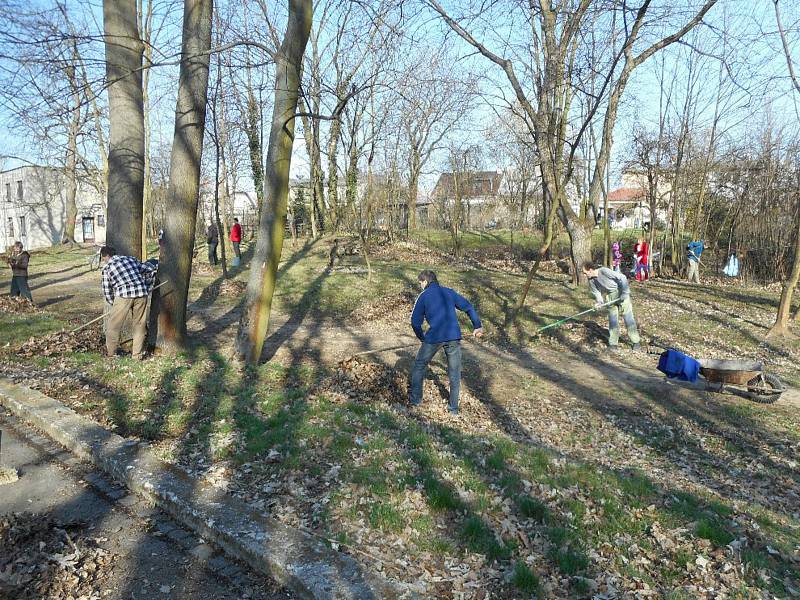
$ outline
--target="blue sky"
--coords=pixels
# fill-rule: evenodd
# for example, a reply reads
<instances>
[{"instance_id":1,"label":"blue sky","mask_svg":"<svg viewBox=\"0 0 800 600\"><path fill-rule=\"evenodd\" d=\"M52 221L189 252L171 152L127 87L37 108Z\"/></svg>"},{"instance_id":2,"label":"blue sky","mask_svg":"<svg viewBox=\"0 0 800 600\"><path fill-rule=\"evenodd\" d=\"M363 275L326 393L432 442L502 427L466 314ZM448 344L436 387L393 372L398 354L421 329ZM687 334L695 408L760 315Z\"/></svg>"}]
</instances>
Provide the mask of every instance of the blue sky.
<instances>
[{"instance_id":1,"label":"blue sky","mask_svg":"<svg viewBox=\"0 0 800 600\"><path fill-rule=\"evenodd\" d=\"M761 119L766 106L777 119L797 119L793 102L797 100L786 77L786 67L777 36L771 0L720 0L707 17L708 27L686 38L706 55L695 57L702 72L699 85L703 108L698 116L696 127L701 129L707 125L713 112L720 67L715 55L720 54L724 41L719 33L726 23L737 31L736 39L730 39L729 60L724 73L734 75L735 84L725 83L733 95L723 127L733 137L745 135L752 127L752 119ZM691 50L685 45L673 45L660 56L656 55L636 71L628 86L615 131L615 180L626 157L630 134L635 124L644 124L654 128L658 124L659 72L662 65L680 88L687 79L686 59ZM152 122L154 147L169 147L172 134L177 69L173 66L152 69L151 91L154 108ZM509 94L509 86L498 68L481 57L475 57L472 50L450 33L447 42L464 49L462 64L488 76L482 85L490 97L500 89ZM172 0L158 0L157 4L165 14L158 47L165 57L176 53L179 42L180 4ZM27 139L2 127L0 131L0 155L14 155L39 163L38 149ZM100 1L69 0L66 5L84 24L85 30L100 30L102 13ZM475 143L481 143L486 126L494 121L494 111L485 104L474 111L471 122L460 128L460 137L473 137ZM800 67L800 33L797 28L798 9L784 2L783 16L793 42L792 51ZM430 37L430 42L437 43L444 29L437 19L424 19L412 35ZM302 135L298 135L296 157L292 171L294 176L305 176L307 167L302 146ZM436 176L434 170L444 162L440 158L422 184L431 187ZM485 158L486 168L500 167L489 156ZM6 123L10 116L0 108L0 122ZM7 168L15 164L15 160L4 160L0 167ZM35 5L48 6L47 0L36 0ZM7 4L10 0L0 0L0 4Z\"/></svg>"}]
</instances>

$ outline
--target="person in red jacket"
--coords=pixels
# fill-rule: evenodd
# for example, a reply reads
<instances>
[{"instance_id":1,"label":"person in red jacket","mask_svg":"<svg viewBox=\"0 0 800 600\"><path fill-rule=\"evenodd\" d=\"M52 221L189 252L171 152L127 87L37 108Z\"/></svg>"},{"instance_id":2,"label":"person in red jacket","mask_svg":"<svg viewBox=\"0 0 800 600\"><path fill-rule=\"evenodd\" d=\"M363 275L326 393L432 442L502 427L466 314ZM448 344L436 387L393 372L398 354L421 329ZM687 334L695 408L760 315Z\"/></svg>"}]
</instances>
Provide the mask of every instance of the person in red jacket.
<instances>
[{"instance_id":1,"label":"person in red jacket","mask_svg":"<svg viewBox=\"0 0 800 600\"><path fill-rule=\"evenodd\" d=\"M230 236L230 240L232 243L234 253L237 258L241 258L240 245L242 237L242 229L240 224L238 218L234 218L234 224L231 229Z\"/></svg>"},{"instance_id":2,"label":"person in red jacket","mask_svg":"<svg viewBox=\"0 0 800 600\"><path fill-rule=\"evenodd\" d=\"M640 238L639 238L634 248L635 258L635 277L637 281L641 281L649 279L649 244Z\"/></svg>"}]
</instances>

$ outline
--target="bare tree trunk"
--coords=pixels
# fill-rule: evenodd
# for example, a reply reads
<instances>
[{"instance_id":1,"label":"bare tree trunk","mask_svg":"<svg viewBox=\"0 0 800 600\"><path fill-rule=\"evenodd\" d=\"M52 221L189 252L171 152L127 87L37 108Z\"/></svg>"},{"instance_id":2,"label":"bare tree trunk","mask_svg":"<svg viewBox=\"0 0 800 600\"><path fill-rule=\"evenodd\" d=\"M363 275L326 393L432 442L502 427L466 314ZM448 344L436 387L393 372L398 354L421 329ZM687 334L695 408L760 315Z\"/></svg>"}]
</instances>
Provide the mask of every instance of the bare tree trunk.
<instances>
[{"instance_id":1,"label":"bare tree trunk","mask_svg":"<svg viewBox=\"0 0 800 600\"><path fill-rule=\"evenodd\" d=\"M146 12L143 6L144 0L139 0L138 10L140 31L144 45L144 69L142 75L144 143L143 207L142 230L142 255L146 258L147 252L148 230L148 217L152 218L151 206L152 202L151 167L150 155L151 139L150 115L149 84L150 66L152 62L152 48L151 39L153 11L153 5L152 0L147 0L147 7Z\"/></svg>"},{"instance_id":2,"label":"bare tree trunk","mask_svg":"<svg viewBox=\"0 0 800 600\"><path fill-rule=\"evenodd\" d=\"M220 187L228 182L221 182L221 164L223 159L224 149L224 144L221 138L219 122L220 121L221 99L221 68L219 55L217 55L217 75L216 86L213 99L214 110L213 111L213 137L215 148L215 177L213 217L218 237L220 241L221 259L223 278L228 279L228 274L226 260L226 251L225 236L227 230L223 228L223 224L220 215ZM222 176L226 178L227 174L223 172Z\"/></svg>"},{"instance_id":3,"label":"bare tree trunk","mask_svg":"<svg viewBox=\"0 0 800 600\"><path fill-rule=\"evenodd\" d=\"M416 219L419 179L421 168L420 154L416 147L412 147L409 168L408 208L407 206L408 218L408 229L413 230L417 228L417 223Z\"/></svg>"},{"instance_id":4,"label":"bare tree trunk","mask_svg":"<svg viewBox=\"0 0 800 600\"><path fill-rule=\"evenodd\" d=\"M798 211L796 219L794 256L792 269L788 278L784 283L775 322L769 332L767 336L782 336L788 334L788 325L794 291L800 280L800 211ZM797 313L794 318L797 319Z\"/></svg>"},{"instance_id":5,"label":"bare tree trunk","mask_svg":"<svg viewBox=\"0 0 800 600\"><path fill-rule=\"evenodd\" d=\"M610 164L606 163L606 181L605 192L603 198L603 217L604 221L603 225L604 241L604 264L606 267L610 267L612 258L610 254L611 244L610 225L608 212L609 208L610 178ZM653 219L651 216L651 223Z\"/></svg>"},{"instance_id":6,"label":"bare tree trunk","mask_svg":"<svg viewBox=\"0 0 800 600\"><path fill-rule=\"evenodd\" d=\"M796 212L795 242L793 266L790 276L784 284L775 323L771 329L768 335L785 335L788 331L788 319L794 290L800 280L800 206ZM789 45L781 17L780 8L778 0L774 0L774 8L777 26L780 34L784 55L791 81L796 92L800 95L800 79L795 70ZM800 322L800 307L793 318ZM800 190L800 179L796 183Z\"/></svg>"},{"instance_id":7,"label":"bare tree trunk","mask_svg":"<svg viewBox=\"0 0 800 600\"><path fill-rule=\"evenodd\" d=\"M341 226L338 202L338 169L337 158L338 142L341 126L341 121L337 118L331 123L330 132L330 136L327 153L328 163L328 193L327 195L330 214L329 221L332 225L334 231L338 231Z\"/></svg>"},{"instance_id":8,"label":"bare tree trunk","mask_svg":"<svg viewBox=\"0 0 800 600\"><path fill-rule=\"evenodd\" d=\"M250 364L256 364L259 360L268 329L279 260L281 255L287 208L289 175L294 137L295 117L298 100L303 57L310 32L313 15L312 0L289 0L289 14L286 34L276 57L276 82L265 178L265 198L259 226L259 233L249 279L244 310L240 321L235 350L238 357Z\"/></svg>"},{"instance_id":9,"label":"bare tree trunk","mask_svg":"<svg viewBox=\"0 0 800 600\"><path fill-rule=\"evenodd\" d=\"M70 131L69 136L65 167L65 229L63 239L63 243L74 243L77 217L77 206L76 202L77 188L76 163L77 145L74 133Z\"/></svg>"},{"instance_id":10,"label":"bare tree trunk","mask_svg":"<svg viewBox=\"0 0 800 600\"><path fill-rule=\"evenodd\" d=\"M141 236L143 211L144 159L144 120L142 77L142 65L143 47L138 30L136 0L104 0L103 5L109 113L109 149L107 243L116 248L119 253L138 257L142 257Z\"/></svg>"},{"instance_id":11,"label":"bare tree trunk","mask_svg":"<svg viewBox=\"0 0 800 600\"><path fill-rule=\"evenodd\" d=\"M260 212L264 199L264 184L263 157L261 141L261 131L260 112L258 104L254 95L250 78L248 73L246 115L246 121L245 130L247 135L251 168L257 200L258 210Z\"/></svg>"},{"instance_id":12,"label":"bare tree trunk","mask_svg":"<svg viewBox=\"0 0 800 600\"><path fill-rule=\"evenodd\" d=\"M220 170L221 154L219 138L215 130L215 181L214 204L214 222L217 229L217 234L222 243L220 244L222 272L223 278L228 279L228 274L226 261L225 232L220 215ZM215 120L214 127L217 131L217 125Z\"/></svg>"},{"instance_id":13,"label":"bare tree trunk","mask_svg":"<svg viewBox=\"0 0 800 600\"><path fill-rule=\"evenodd\" d=\"M315 240L321 234L322 226L320 207L322 203L323 187L323 178L320 165L321 161L318 134L316 126L308 116L301 117L306 145L310 160L310 173L311 194L309 200L309 211L311 220L312 236ZM308 107L304 107L304 112L308 112ZM299 102L303 103L302 98Z\"/></svg>"},{"instance_id":14,"label":"bare tree trunk","mask_svg":"<svg viewBox=\"0 0 800 600\"><path fill-rule=\"evenodd\" d=\"M73 103L71 111L71 119L69 124L67 150L65 164L65 213L65 229L62 241L66 243L74 243L77 217L77 206L76 202L77 188L77 158L78 154L77 137L80 129L81 113L81 96L76 78L75 65L69 65L66 70L66 75L70 86ZM76 43L73 39L72 43L74 48ZM73 59L77 53L73 51Z\"/></svg>"},{"instance_id":15,"label":"bare tree trunk","mask_svg":"<svg viewBox=\"0 0 800 600\"><path fill-rule=\"evenodd\" d=\"M186 330L186 312L197 215L200 172L207 99L213 0L185 0L182 39L182 50L174 135L170 166L170 178L167 199L168 210L166 219L164 253L162 269L168 288L162 293L159 317L159 339L166 350L173 351L184 345Z\"/></svg>"},{"instance_id":16,"label":"bare tree trunk","mask_svg":"<svg viewBox=\"0 0 800 600\"><path fill-rule=\"evenodd\" d=\"M528 294L534 278L538 270L540 263L545 257L551 246L554 235L554 228L557 209L554 201L549 202L549 211L546 217L545 236L542 245L538 250L536 260L529 271L524 285L518 301L512 313L506 321L506 324L514 320L524 306ZM547 194L546 187L543 191L543 195Z\"/></svg>"},{"instance_id":17,"label":"bare tree trunk","mask_svg":"<svg viewBox=\"0 0 800 600\"><path fill-rule=\"evenodd\" d=\"M220 175L221 181L220 195L220 201L216 216L218 229L220 237L221 259L223 267L223 276L228 278L227 265L227 252L230 208L230 193L228 181L229 172L226 149L228 143L227 128L227 122L225 114L224 89L220 93L219 118L219 152L221 171Z\"/></svg>"},{"instance_id":18,"label":"bare tree trunk","mask_svg":"<svg viewBox=\"0 0 800 600\"><path fill-rule=\"evenodd\" d=\"M573 267L573 283L578 285L584 278L582 272L582 264L586 261L591 260L592 252L592 239L593 223L584 219L577 219L569 217L563 220L570 239L570 254Z\"/></svg>"}]
</instances>

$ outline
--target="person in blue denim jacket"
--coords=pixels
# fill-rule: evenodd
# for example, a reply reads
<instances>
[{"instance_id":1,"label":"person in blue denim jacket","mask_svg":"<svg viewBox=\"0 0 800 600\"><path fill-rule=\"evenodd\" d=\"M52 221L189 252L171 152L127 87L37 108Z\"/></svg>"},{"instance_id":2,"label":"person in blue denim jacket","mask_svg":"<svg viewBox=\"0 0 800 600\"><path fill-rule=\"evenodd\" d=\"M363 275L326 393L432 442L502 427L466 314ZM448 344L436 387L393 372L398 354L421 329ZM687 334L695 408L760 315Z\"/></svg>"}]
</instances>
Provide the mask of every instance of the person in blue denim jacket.
<instances>
[{"instance_id":1,"label":"person in blue denim jacket","mask_svg":"<svg viewBox=\"0 0 800 600\"><path fill-rule=\"evenodd\" d=\"M448 410L454 414L458 413L461 370L461 348L460 341L462 336L456 313L457 309L467 313L474 329L473 334L477 337L482 337L482 326L477 313L469 301L452 289L439 285L435 272L428 270L423 270L418 277L422 290L415 303L411 318L411 325L416 335L422 343L417 355L412 371L411 380L410 402L412 406L419 406L422 402L423 379L428 365L439 349L444 348L447 359L450 388ZM423 330L423 325L427 320L428 326L427 332Z\"/></svg>"}]
</instances>

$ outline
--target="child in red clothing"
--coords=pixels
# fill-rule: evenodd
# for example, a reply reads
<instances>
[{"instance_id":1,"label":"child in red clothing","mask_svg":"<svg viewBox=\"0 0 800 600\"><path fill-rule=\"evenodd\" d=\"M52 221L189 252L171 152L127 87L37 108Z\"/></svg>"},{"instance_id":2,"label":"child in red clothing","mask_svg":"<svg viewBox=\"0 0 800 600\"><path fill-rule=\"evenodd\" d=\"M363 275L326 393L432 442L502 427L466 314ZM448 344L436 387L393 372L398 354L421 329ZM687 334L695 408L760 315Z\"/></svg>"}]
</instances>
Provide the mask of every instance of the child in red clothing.
<instances>
[{"instance_id":1,"label":"child in red clothing","mask_svg":"<svg viewBox=\"0 0 800 600\"><path fill-rule=\"evenodd\" d=\"M635 246L634 251L636 264L635 269L635 277L637 281L641 281L649 279L649 244L640 238L639 238Z\"/></svg>"}]
</instances>

